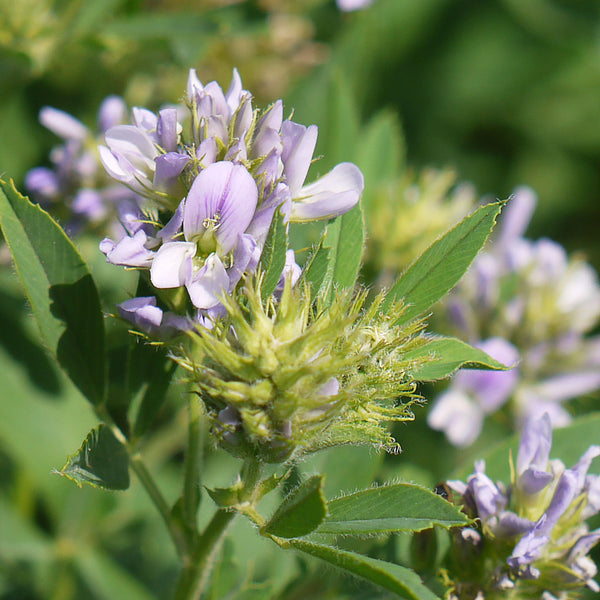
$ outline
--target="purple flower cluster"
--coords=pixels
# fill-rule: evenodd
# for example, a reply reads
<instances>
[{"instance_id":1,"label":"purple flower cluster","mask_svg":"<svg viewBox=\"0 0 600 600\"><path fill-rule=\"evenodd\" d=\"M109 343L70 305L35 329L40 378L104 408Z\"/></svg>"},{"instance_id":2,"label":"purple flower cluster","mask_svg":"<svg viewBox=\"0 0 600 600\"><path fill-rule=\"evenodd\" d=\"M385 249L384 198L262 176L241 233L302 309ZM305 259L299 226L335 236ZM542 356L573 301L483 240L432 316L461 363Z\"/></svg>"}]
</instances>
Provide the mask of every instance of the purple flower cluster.
<instances>
[{"instance_id":1,"label":"purple flower cluster","mask_svg":"<svg viewBox=\"0 0 600 600\"><path fill-rule=\"evenodd\" d=\"M39 120L44 126L62 139L65 143L52 149L50 157L53 167L36 167L26 174L25 187L35 200L45 206L56 206L59 201L67 205L77 221L103 222L113 214L117 205L133 197L130 191L107 176L98 159L95 135L81 122L63 111L50 107L45 107L40 111ZM122 123L127 119L127 109L123 100L117 96L108 96L101 105L98 114L98 131L101 136L110 128Z\"/></svg>"},{"instance_id":2,"label":"purple flower cluster","mask_svg":"<svg viewBox=\"0 0 600 600\"><path fill-rule=\"evenodd\" d=\"M481 431L484 417L508 405L518 428L530 417L547 412L554 427L567 425L571 417L562 404L566 401L600 389L600 336L587 337L600 318L600 289L596 273L590 265L577 258L569 259L563 247L547 238L532 242L523 236L535 208L536 198L529 188L520 188L512 197L503 215L497 237L484 253L479 255L446 304L451 322L461 335L505 364L518 366L507 372L497 373L461 372L438 399L429 415L429 423L433 428L444 431L451 443L461 447L472 443Z\"/></svg>"},{"instance_id":3,"label":"purple flower cluster","mask_svg":"<svg viewBox=\"0 0 600 600\"><path fill-rule=\"evenodd\" d=\"M598 570L587 554L600 539L600 530L590 531L584 520L600 512L600 476L588 474L592 460L600 454L600 446L591 446L571 469L566 469L562 461L549 459L552 442L552 429L549 415L545 413L542 418L528 420L522 432L513 483L509 487L493 482L485 473L485 461L476 462L474 474L469 477L466 484L460 481L449 481L449 485L460 497L461 502L481 523L480 531L472 531L470 538L496 547L496 556L504 556L504 564L497 565L491 578L496 586L505 589L518 585L520 580L540 580L544 586L552 582L558 590L568 586L586 585L594 591L600 591L600 587L593 578ZM539 589L540 595L545 591L553 593L553 589ZM502 548L510 548L504 555Z\"/></svg>"},{"instance_id":4,"label":"purple flower cluster","mask_svg":"<svg viewBox=\"0 0 600 600\"><path fill-rule=\"evenodd\" d=\"M99 148L100 158L109 175L132 190L139 198L137 205L125 204L120 216L126 232L119 240L105 239L100 246L109 263L149 271L149 281L161 297L167 296L161 290L185 290L187 302L172 303L172 309L181 316L193 308L201 322L221 311L220 294L232 292L243 274L255 270L275 212L280 210L286 222L303 222L331 218L344 213L358 203L364 187L363 173L352 163L342 163L313 183L305 183L316 145L317 126L306 127L283 117L283 104L278 100L262 114L253 108L251 94L243 88L236 70L227 93L214 81L204 86L192 69L188 77L185 108L165 107L156 114L145 109L133 108L133 125L114 125L105 132L106 145ZM132 300L121 312L143 330L152 331L166 319L172 325L172 315L161 314L155 302L146 298ZM283 276L298 277L300 268L295 264L293 251L289 251ZM150 322L144 317L150 313L154 316Z\"/></svg>"}]
</instances>

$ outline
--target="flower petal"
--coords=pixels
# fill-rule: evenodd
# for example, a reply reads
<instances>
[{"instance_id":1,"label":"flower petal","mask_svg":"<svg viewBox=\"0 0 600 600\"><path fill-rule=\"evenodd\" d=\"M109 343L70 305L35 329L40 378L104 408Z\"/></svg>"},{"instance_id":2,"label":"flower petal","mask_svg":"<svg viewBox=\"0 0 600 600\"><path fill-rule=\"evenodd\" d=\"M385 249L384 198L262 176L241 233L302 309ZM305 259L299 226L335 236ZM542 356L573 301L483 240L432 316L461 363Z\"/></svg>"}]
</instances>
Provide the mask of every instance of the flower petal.
<instances>
[{"instance_id":1,"label":"flower petal","mask_svg":"<svg viewBox=\"0 0 600 600\"><path fill-rule=\"evenodd\" d=\"M318 129L316 125L312 125L307 128L290 120L285 120L281 127L281 139L283 144L282 155L282 159L285 166L286 181L294 197L299 192L304 182L310 166L316 144L318 133Z\"/></svg>"},{"instance_id":2,"label":"flower petal","mask_svg":"<svg viewBox=\"0 0 600 600\"><path fill-rule=\"evenodd\" d=\"M186 286L192 302L198 309L209 309L221 303L218 298L221 294L226 293L229 286L229 278L225 269L219 257L213 252L206 260L204 266L187 282Z\"/></svg>"},{"instance_id":3,"label":"flower petal","mask_svg":"<svg viewBox=\"0 0 600 600\"><path fill-rule=\"evenodd\" d=\"M240 233L244 232L252 220L258 199L258 190L253 178L244 166L222 161L211 165L201 171L192 184L185 204L183 228L186 240L191 241L202 236L206 230L205 223L207 219L216 220L217 225L215 233L222 254L228 253L234 246Z\"/></svg>"},{"instance_id":4,"label":"flower petal","mask_svg":"<svg viewBox=\"0 0 600 600\"><path fill-rule=\"evenodd\" d=\"M185 285L191 273L191 259L195 256L196 250L196 244L187 242L167 242L160 247L155 256L150 271L151 281L154 286L158 288L175 288Z\"/></svg>"},{"instance_id":5,"label":"flower petal","mask_svg":"<svg viewBox=\"0 0 600 600\"><path fill-rule=\"evenodd\" d=\"M79 141L85 140L89 133L88 129L76 118L61 110L56 109L52 107L44 107L40 110L39 117L40 123L48 129L60 137L67 140L73 139Z\"/></svg>"},{"instance_id":6,"label":"flower petal","mask_svg":"<svg viewBox=\"0 0 600 600\"><path fill-rule=\"evenodd\" d=\"M295 197L292 190L293 199L291 221L302 222L320 219L331 218L345 213L357 204L364 189L364 176L358 167L352 163L341 163L320 179L302 188L299 193L299 197Z\"/></svg>"}]
</instances>

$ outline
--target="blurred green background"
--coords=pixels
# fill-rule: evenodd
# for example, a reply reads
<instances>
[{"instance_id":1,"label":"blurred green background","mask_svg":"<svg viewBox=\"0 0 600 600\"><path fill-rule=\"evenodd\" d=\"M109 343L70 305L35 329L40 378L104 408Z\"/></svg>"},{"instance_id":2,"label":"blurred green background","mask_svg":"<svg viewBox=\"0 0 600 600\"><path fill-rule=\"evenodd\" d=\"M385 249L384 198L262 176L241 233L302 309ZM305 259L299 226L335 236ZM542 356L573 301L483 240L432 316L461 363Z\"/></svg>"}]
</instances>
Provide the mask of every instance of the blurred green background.
<instances>
[{"instance_id":1,"label":"blurred green background","mask_svg":"<svg viewBox=\"0 0 600 600\"><path fill-rule=\"evenodd\" d=\"M365 170L368 188L379 183L368 162L389 160L401 177L405 167L453 167L460 181L473 182L478 194L507 198L515 186L527 183L539 193L540 203L529 233L554 238L572 251L582 251L600 268L600 242L596 232L600 214L600 3L587 0L376 0L368 10L343 15L332 0L0 0L0 173L22 188L27 169L48 163L48 152L59 140L37 123L39 108L48 105L65 110L93 128L100 101L109 94L122 94L129 105L152 108L181 99L190 66L204 83L216 78L225 89L236 66L246 87L263 107L281 96L297 122L319 124L321 135L316 154L325 154L320 170L342 160L356 160ZM166 596L176 572L176 559L149 502L135 483L129 492L118 495L79 489L53 474L79 446L94 422L93 414L39 346L16 276L3 266L0 277L0 597L4 600L94 598L142 600ZM144 452L168 497L176 497L183 429L180 413L182 388L176 387ZM251 531L240 531L237 545L253 563L256 598L269 598L269 585L286 599L295 597L285 585L314 568L287 557L282 560L277 581L269 582L261 569L277 554L264 542L259 550L246 542ZM106 312L123 297L123 287L136 285L107 271L93 241L81 241L82 250L102 284ZM211 457L209 483L225 486L233 470L226 457ZM434 485L442 467L432 464L428 473L419 456L419 467L404 466L401 475ZM379 468L379 458L365 450L357 477L366 486ZM378 122L388 129L389 146L372 148ZM361 589L353 584L320 597L349 597ZM409 454L419 452L419 440L407 434L400 438ZM247 569L233 560L228 572L244 577ZM224 579L213 591L214 600L223 596ZM430 432L430 444L442 444L441 435ZM401 473L386 465L383 478ZM461 456L446 453L444 466ZM387 557L395 551L385 546L380 554Z\"/></svg>"}]
</instances>

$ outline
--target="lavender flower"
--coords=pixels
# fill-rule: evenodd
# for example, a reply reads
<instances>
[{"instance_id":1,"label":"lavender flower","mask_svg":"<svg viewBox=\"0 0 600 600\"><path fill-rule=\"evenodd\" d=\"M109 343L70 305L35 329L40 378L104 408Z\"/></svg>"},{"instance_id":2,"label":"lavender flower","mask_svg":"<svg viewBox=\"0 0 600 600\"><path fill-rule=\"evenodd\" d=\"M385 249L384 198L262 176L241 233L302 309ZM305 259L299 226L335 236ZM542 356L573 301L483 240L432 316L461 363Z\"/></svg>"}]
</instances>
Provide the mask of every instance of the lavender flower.
<instances>
[{"instance_id":1,"label":"lavender flower","mask_svg":"<svg viewBox=\"0 0 600 600\"><path fill-rule=\"evenodd\" d=\"M184 109L164 108L156 114L144 109L133 108L133 125L117 125L106 130L105 145L99 148L100 158L110 176L128 187L139 196L140 209L136 222L126 219L121 240L104 239L100 247L110 263L146 270L159 298L166 299L175 312L188 315L191 310L201 311L196 317L201 320L220 311L220 296L233 291L242 276L255 270L275 212L279 209L287 222L332 218L346 212L359 201L364 186L363 173L352 163L343 163L313 183L305 184L318 136L316 126L305 127L283 117L283 104L278 100L262 114L252 108L252 95L244 89L237 69L226 93L215 81L204 86L192 69L187 82L187 105ZM298 269L291 253L288 258L282 277L298 278ZM161 291L185 288L189 301L173 303L172 297Z\"/></svg>"},{"instance_id":2,"label":"lavender flower","mask_svg":"<svg viewBox=\"0 0 600 600\"><path fill-rule=\"evenodd\" d=\"M599 586L593 579L597 569L587 554L600 539L600 530L590 532L584 520L599 512L598 493L600 486L600 476L587 474L593 458L600 456L600 446L591 446L573 468L567 469L560 460L549 461L552 439L550 416L546 413L539 419L531 419L526 422L519 447L514 478L510 486L493 482L485 473L485 464L479 460L475 465L475 473L470 476L466 484L459 481L448 482L467 511L480 520L480 530L486 550L483 554L473 549L473 560L481 560L482 575L479 581L461 582L456 585L481 593L487 598L500 597L507 581L511 581L511 588L526 590L531 598L535 592L540 598L545 593L561 597L561 590L586 586L597 591ZM457 581L465 575L455 563Z\"/></svg>"},{"instance_id":3,"label":"lavender flower","mask_svg":"<svg viewBox=\"0 0 600 600\"><path fill-rule=\"evenodd\" d=\"M54 168L36 167L26 174L25 187L35 200L44 205L60 211L59 203L63 201L71 213L68 217L72 222L70 230L74 229L75 222L83 222L100 223L114 216L118 204L123 201L129 201L133 196L131 192L107 177L98 160L95 148L95 135L81 122L63 111L50 107L44 107L40 112L39 118L41 123L64 141L63 145L54 148L49 156ZM98 114L98 131L101 136L106 130L124 122L127 116L125 102L118 96L109 96L102 102Z\"/></svg>"}]
</instances>

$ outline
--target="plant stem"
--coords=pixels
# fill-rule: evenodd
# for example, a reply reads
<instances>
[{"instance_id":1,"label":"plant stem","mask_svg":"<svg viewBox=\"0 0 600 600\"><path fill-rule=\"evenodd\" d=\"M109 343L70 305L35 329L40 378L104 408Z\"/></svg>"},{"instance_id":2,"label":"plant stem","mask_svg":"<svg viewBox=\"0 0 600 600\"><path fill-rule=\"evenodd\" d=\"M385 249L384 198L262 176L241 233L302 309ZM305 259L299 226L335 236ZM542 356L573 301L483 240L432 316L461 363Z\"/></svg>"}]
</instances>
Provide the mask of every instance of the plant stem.
<instances>
[{"instance_id":1,"label":"plant stem","mask_svg":"<svg viewBox=\"0 0 600 600\"><path fill-rule=\"evenodd\" d=\"M226 509L222 508L216 511L206 528L197 540L192 552L183 556L183 566L174 596L174 600L199 600L209 584L211 571L213 567L227 528L238 513L235 508ZM240 501L252 504L253 496L259 483L262 465L257 459L247 459L242 468L240 476L242 484L240 492Z\"/></svg>"},{"instance_id":2,"label":"plant stem","mask_svg":"<svg viewBox=\"0 0 600 600\"><path fill-rule=\"evenodd\" d=\"M200 419L202 415L202 408L200 403L194 395L190 395L189 408L189 423L188 446L185 459L185 467L183 493L183 505L186 522L191 531L197 532L197 512L200 500L200 481L202 440L200 423Z\"/></svg>"},{"instance_id":3,"label":"plant stem","mask_svg":"<svg viewBox=\"0 0 600 600\"><path fill-rule=\"evenodd\" d=\"M142 460L138 454L134 454L130 456L130 463L133 470L159 512L169 532L177 551L180 556L184 556L186 549L186 543L185 538L179 528L176 526L171 517L171 512L168 504Z\"/></svg>"},{"instance_id":4,"label":"plant stem","mask_svg":"<svg viewBox=\"0 0 600 600\"><path fill-rule=\"evenodd\" d=\"M189 557L185 557L182 571L174 595L174 600L199 600L209 581L209 576L223 536L228 526L238 513L231 510L219 509L214 515L207 527L197 542L195 550Z\"/></svg>"}]
</instances>

